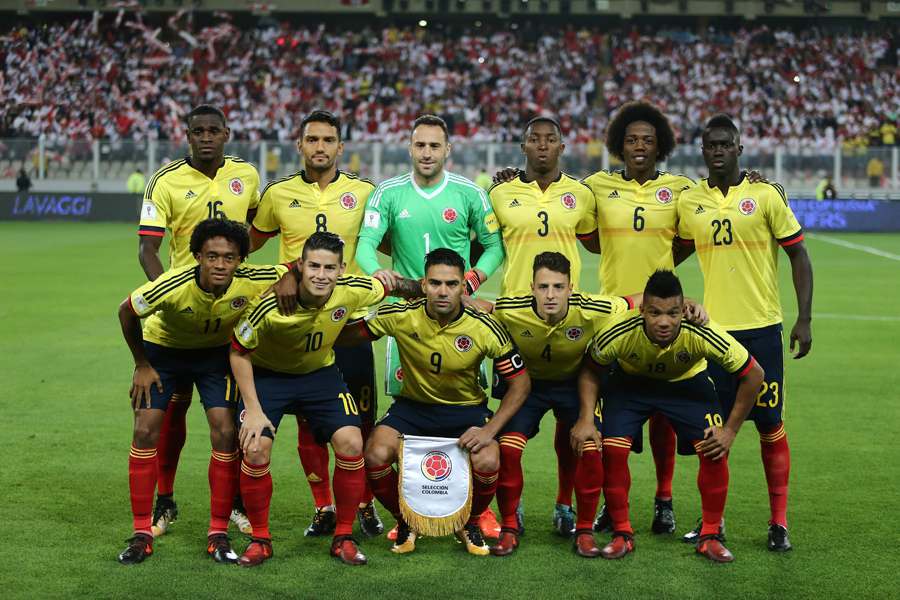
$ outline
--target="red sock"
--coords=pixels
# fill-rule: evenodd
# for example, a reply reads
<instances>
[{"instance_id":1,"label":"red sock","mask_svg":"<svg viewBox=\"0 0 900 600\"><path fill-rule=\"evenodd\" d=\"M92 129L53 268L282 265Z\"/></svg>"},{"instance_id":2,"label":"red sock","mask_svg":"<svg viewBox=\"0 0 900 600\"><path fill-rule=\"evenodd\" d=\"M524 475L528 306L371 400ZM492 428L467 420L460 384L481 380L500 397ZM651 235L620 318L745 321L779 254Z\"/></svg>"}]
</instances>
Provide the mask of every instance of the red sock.
<instances>
[{"instance_id":1,"label":"red sock","mask_svg":"<svg viewBox=\"0 0 900 600\"><path fill-rule=\"evenodd\" d=\"M772 523L787 527L786 513L790 464L790 453L783 422L776 429L766 433L760 432L761 454L768 487Z\"/></svg>"},{"instance_id":2,"label":"red sock","mask_svg":"<svg viewBox=\"0 0 900 600\"><path fill-rule=\"evenodd\" d=\"M239 475L235 468L238 464L238 452L224 453L213 450L209 465L208 474L210 489L211 515L209 535L216 533L227 533L230 515L233 507L235 496L237 492Z\"/></svg>"},{"instance_id":3,"label":"red sock","mask_svg":"<svg viewBox=\"0 0 900 600\"><path fill-rule=\"evenodd\" d=\"M271 539L269 528L269 511L273 490L272 479L270 474L268 462L262 465L252 465L247 462L246 458L242 460L241 467L240 487L244 503L247 510L247 515L253 530L253 537L258 538Z\"/></svg>"},{"instance_id":4,"label":"red sock","mask_svg":"<svg viewBox=\"0 0 900 600\"><path fill-rule=\"evenodd\" d=\"M524 483L521 462L521 458L528 438L519 433L508 433L500 436L500 471L496 493L498 505L501 517L501 527L517 529L517 519L516 514Z\"/></svg>"},{"instance_id":5,"label":"red sock","mask_svg":"<svg viewBox=\"0 0 900 600\"><path fill-rule=\"evenodd\" d=\"M303 420L298 420L298 453L313 495L315 506L320 507L328 506L333 503L329 473L329 454L327 446L316 442L307 422Z\"/></svg>"},{"instance_id":6,"label":"red sock","mask_svg":"<svg viewBox=\"0 0 900 600\"><path fill-rule=\"evenodd\" d=\"M614 530L634 534L629 522L629 508L628 503L631 481L628 459L632 442L631 438L618 438L607 438L603 440L603 455L602 462L604 477L603 488L607 509L613 522Z\"/></svg>"},{"instance_id":7,"label":"red sock","mask_svg":"<svg viewBox=\"0 0 900 600\"><path fill-rule=\"evenodd\" d=\"M159 465L157 491L158 495L168 495L173 493L175 476L181 452L185 443L186 435L186 413L190 407L192 391L187 389L175 393L167 408L165 417L161 427L158 443L158 461Z\"/></svg>"},{"instance_id":8,"label":"red sock","mask_svg":"<svg viewBox=\"0 0 900 600\"><path fill-rule=\"evenodd\" d=\"M375 499L367 479L364 475L364 489L360 500L360 504L368 504ZM361 424L361 431L363 443L364 448L375 425L375 422L365 422Z\"/></svg>"},{"instance_id":9,"label":"red sock","mask_svg":"<svg viewBox=\"0 0 900 600\"><path fill-rule=\"evenodd\" d=\"M577 466L577 458L572 451L569 436L569 425L557 420L554 443L558 461L558 495L555 503L571 506Z\"/></svg>"},{"instance_id":10,"label":"red sock","mask_svg":"<svg viewBox=\"0 0 900 600\"><path fill-rule=\"evenodd\" d=\"M132 444L129 459L129 486L135 533L141 533L151 536L152 515L154 503L153 496L158 474L157 448L139 449Z\"/></svg>"},{"instance_id":11,"label":"red sock","mask_svg":"<svg viewBox=\"0 0 900 600\"><path fill-rule=\"evenodd\" d=\"M677 440L674 430L668 420L661 413L657 412L652 414L649 421L649 432L650 444L656 468L657 482L656 498L667 500L672 498L672 485L675 463Z\"/></svg>"},{"instance_id":12,"label":"red sock","mask_svg":"<svg viewBox=\"0 0 900 600\"><path fill-rule=\"evenodd\" d=\"M336 514L336 523L335 536L344 535L352 535L352 528L357 512L359 501L365 485L364 459L362 453L355 457L343 456L335 453L335 461L336 465L333 479Z\"/></svg>"},{"instance_id":13,"label":"red sock","mask_svg":"<svg viewBox=\"0 0 900 600\"><path fill-rule=\"evenodd\" d=\"M586 529L591 530L599 502L604 480L603 457L592 440L585 443L582 459L578 459L574 490L577 504L576 515L576 530Z\"/></svg>"},{"instance_id":14,"label":"red sock","mask_svg":"<svg viewBox=\"0 0 900 600\"><path fill-rule=\"evenodd\" d=\"M365 466L365 472L373 493L378 500L398 521L402 520L399 505L399 476L391 464L376 466Z\"/></svg>"},{"instance_id":15,"label":"red sock","mask_svg":"<svg viewBox=\"0 0 900 600\"><path fill-rule=\"evenodd\" d=\"M500 469L489 472L479 471L473 468L473 489L472 508L468 522L471 523L476 523L483 513L489 506L496 492L498 483Z\"/></svg>"},{"instance_id":16,"label":"red sock","mask_svg":"<svg viewBox=\"0 0 900 600\"><path fill-rule=\"evenodd\" d=\"M702 524L701 535L709 535L718 533L726 501L729 481L729 470L727 464L727 456L715 461L698 452L700 463L697 480L701 498L702 516ZM695 448L702 440L694 440Z\"/></svg>"}]
</instances>

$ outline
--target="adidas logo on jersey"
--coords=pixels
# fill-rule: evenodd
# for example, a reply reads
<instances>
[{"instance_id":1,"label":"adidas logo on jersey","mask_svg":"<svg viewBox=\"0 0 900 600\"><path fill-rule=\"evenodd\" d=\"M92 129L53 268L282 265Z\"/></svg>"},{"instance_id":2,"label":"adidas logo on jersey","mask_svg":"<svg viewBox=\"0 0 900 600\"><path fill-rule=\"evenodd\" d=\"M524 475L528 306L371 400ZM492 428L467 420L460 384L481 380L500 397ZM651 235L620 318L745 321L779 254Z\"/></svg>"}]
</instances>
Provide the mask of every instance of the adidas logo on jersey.
<instances>
[{"instance_id":1,"label":"adidas logo on jersey","mask_svg":"<svg viewBox=\"0 0 900 600\"><path fill-rule=\"evenodd\" d=\"M611 194L609 194L608 198L618 198L620 197L616 189Z\"/></svg>"},{"instance_id":2,"label":"adidas logo on jersey","mask_svg":"<svg viewBox=\"0 0 900 600\"><path fill-rule=\"evenodd\" d=\"M296 200L298 199L294 199L289 205L289 208L300 208L301 206L301 204Z\"/></svg>"},{"instance_id":3,"label":"adidas logo on jersey","mask_svg":"<svg viewBox=\"0 0 900 600\"><path fill-rule=\"evenodd\" d=\"M288 328L289 329L299 329L300 327L300 325L299 324L295 324Z\"/></svg>"},{"instance_id":4,"label":"adidas logo on jersey","mask_svg":"<svg viewBox=\"0 0 900 600\"><path fill-rule=\"evenodd\" d=\"M185 197L186 200L195 198L198 196L191 190L189 190Z\"/></svg>"},{"instance_id":5,"label":"adidas logo on jersey","mask_svg":"<svg viewBox=\"0 0 900 600\"><path fill-rule=\"evenodd\" d=\"M533 338L534 337L529 330L526 330L520 334L520 337L531 338Z\"/></svg>"},{"instance_id":6,"label":"adidas logo on jersey","mask_svg":"<svg viewBox=\"0 0 900 600\"><path fill-rule=\"evenodd\" d=\"M414 340L418 341L422 341L421 340L417 334L418 333L414 332L407 337L409 337Z\"/></svg>"},{"instance_id":7,"label":"adidas logo on jersey","mask_svg":"<svg viewBox=\"0 0 900 600\"><path fill-rule=\"evenodd\" d=\"M697 211L696 209L695 214L701 214L705 212L705 210L701 207L703 206L698 206Z\"/></svg>"},{"instance_id":8,"label":"adidas logo on jersey","mask_svg":"<svg viewBox=\"0 0 900 600\"><path fill-rule=\"evenodd\" d=\"M398 218L410 218L411 216L409 212L405 209L398 215L397 219Z\"/></svg>"},{"instance_id":9,"label":"adidas logo on jersey","mask_svg":"<svg viewBox=\"0 0 900 600\"><path fill-rule=\"evenodd\" d=\"M521 205L517 199L515 199L509 204L509 208L518 207L522 206Z\"/></svg>"},{"instance_id":10,"label":"adidas logo on jersey","mask_svg":"<svg viewBox=\"0 0 900 600\"><path fill-rule=\"evenodd\" d=\"M629 360L639 360L640 358L636 353L632 353L629 357Z\"/></svg>"},{"instance_id":11,"label":"adidas logo on jersey","mask_svg":"<svg viewBox=\"0 0 900 600\"><path fill-rule=\"evenodd\" d=\"M181 313L179 314L193 315L194 313L191 308L192 307L188 307L179 312Z\"/></svg>"}]
</instances>

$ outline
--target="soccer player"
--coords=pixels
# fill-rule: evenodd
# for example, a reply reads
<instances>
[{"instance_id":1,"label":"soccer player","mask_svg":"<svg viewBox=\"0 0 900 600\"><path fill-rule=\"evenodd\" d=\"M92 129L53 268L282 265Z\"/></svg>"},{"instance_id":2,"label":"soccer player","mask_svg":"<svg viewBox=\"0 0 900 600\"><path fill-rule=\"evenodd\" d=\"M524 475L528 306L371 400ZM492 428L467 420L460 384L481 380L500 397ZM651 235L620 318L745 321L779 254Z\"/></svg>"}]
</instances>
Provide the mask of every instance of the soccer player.
<instances>
[{"instance_id":1,"label":"soccer player","mask_svg":"<svg viewBox=\"0 0 900 600\"><path fill-rule=\"evenodd\" d=\"M268 239L280 233L279 260L284 263L296 260L300 255L306 239L316 231L333 231L345 241L344 251L347 258L346 276L359 276L363 274L354 260L357 242L367 199L375 187L370 181L336 169L336 162L343 149L340 119L327 111L315 110L300 123L301 138L298 142L298 150L305 159L306 169L269 183L262 192L258 213L251 228L251 253L262 247ZM329 453L325 444L316 444L308 424L302 415L297 415L298 429L298 450L305 473L313 494L316 510L312 523L303 534L307 536L320 536L335 530L335 523L329 472ZM352 348L335 348L335 363L360 410L363 440L367 440L377 415L377 390L375 384L374 356L371 343ZM381 535L383 526L376 512L371 491L367 485L358 510L360 529L366 536ZM289 277L275 291L282 299L280 306L284 315L293 315L298 287ZM350 318L360 318L368 312L366 306Z\"/></svg>"},{"instance_id":2,"label":"soccer player","mask_svg":"<svg viewBox=\"0 0 900 600\"><path fill-rule=\"evenodd\" d=\"M287 267L250 267L240 264L249 253L249 235L241 223L225 219L206 219L193 228L189 245L196 264L172 269L135 291L119 307L119 316L124 336L134 358L135 368L130 394L135 424L129 464L129 482L135 534L118 560L124 564L141 563L153 550L153 494L158 478L157 448L163 421L175 390L184 384L197 385L210 427L212 454L209 467L211 502L211 519L208 537L208 551L219 563L235 563L238 558L229 545L227 530L238 482L237 460L238 456L235 426L238 392L228 362L229 335L250 300L276 281L287 271ZM142 333L140 320L146 317L147 321Z\"/></svg>"},{"instance_id":3,"label":"soccer player","mask_svg":"<svg viewBox=\"0 0 900 600\"><path fill-rule=\"evenodd\" d=\"M717 562L732 562L733 556L724 546L721 530L728 485L727 453L752 406L764 377L764 371L745 348L713 321L703 328L683 322L685 307L680 282L672 272L663 270L651 275L646 285L640 308L612 318L595 337L580 372L578 384L581 407L579 419L572 431L573 444L584 438L584 431L594 433L593 413L599 387L599 372L618 362L618 368L610 375L610 388L603 405L604 434L603 445L604 495L614 526L613 540L600 552L605 559L619 559L635 549L634 534L628 519L630 478L628 460L631 444L653 412L662 412L677 431L680 455L697 454L700 461L698 480L703 513L701 531L697 541L697 552ZM714 386L706 371L707 359L714 361L738 381L736 400L724 424Z\"/></svg>"},{"instance_id":4,"label":"soccer player","mask_svg":"<svg viewBox=\"0 0 900 600\"><path fill-rule=\"evenodd\" d=\"M433 115L424 115L415 120L408 147L414 171L383 182L369 197L357 247L356 260L363 272L379 278L390 292L396 276L418 279L424 277L422 257L435 248L450 248L461 255L466 266L464 294L472 294L503 262L503 246L498 223L489 199L483 189L467 179L444 170L444 162L450 154L449 133L445 121ZM386 393L393 396L400 393L402 372L394 339L389 339L386 357ZM393 269L381 269L375 250L386 234L390 236L393 264ZM470 269L470 231L474 231L485 252ZM489 533L495 534L499 529L492 511L487 508L483 524Z\"/></svg>"},{"instance_id":5,"label":"soccer player","mask_svg":"<svg viewBox=\"0 0 900 600\"><path fill-rule=\"evenodd\" d=\"M279 314L275 295L256 299L248 307L245 318L236 326L232 337L231 366L242 395L240 437L244 455L241 467L241 489L253 531L251 542L237 562L246 568L258 565L273 555L268 517L272 494L272 483L269 466L274 436L285 413L292 409L304 413L317 443L330 442L335 453L334 497L336 526L330 552L346 564L359 565L367 563L352 537L352 526L365 481L358 407L335 364L334 342L350 315L359 308L378 304L385 296L384 286L376 278L344 276L343 241L334 232L316 232L307 238L299 260L292 269L300 270L296 309L291 316ZM400 278L391 293L413 298L422 296L419 282Z\"/></svg>"},{"instance_id":6,"label":"soccer player","mask_svg":"<svg viewBox=\"0 0 900 600\"><path fill-rule=\"evenodd\" d=\"M209 218L227 218L241 222L253 219L259 202L259 175L253 166L238 158L224 155L224 146L231 136L224 113L214 106L205 103L191 110L186 118L186 136L192 153L188 156L172 162L155 173L147 185L141 210L139 260L149 280L155 282L165 271L158 252L164 235L169 231L169 267L196 266L189 243L193 229L201 220ZM156 505L153 517L153 533L158 536L166 533L169 523L177 517L178 509L173 497L174 483L178 462L186 437L185 417L191 401L192 387L185 383L176 390L162 426L158 448L159 474ZM231 519L245 533L249 533L249 524L237 500Z\"/></svg>"},{"instance_id":7,"label":"soccer player","mask_svg":"<svg viewBox=\"0 0 900 600\"><path fill-rule=\"evenodd\" d=\"M740 171L739 158L742 152L739 131L729 116L721 114L710 119L702 136L702 154L710 173L710 177L683 194L678 206L679 234L688 250L696 249L704 278L705 288L704 302L711 316L755 356L767 373L748 418L754 421L760 436L761 452L768 488L770 512L767 549L782 552L792 549L787 533L786 507L790 464L790 453L783 424L785 396L784 375L783 318L777 280L778 246L782 247L789 257L798 307L798 317L790 335L790 352L798 345L795 360L807 356L811 346L811 310L813 287L813 272L803 233L792 212L783 188L779 184L753 183ZM736 389L721 368L711 365L710 371L724 411L735 403Z\"/></svg>"},{"instance_id":8,"label":"soccer player","mask_svg":"<svg viewBox=\"0 0 900 600\"><path fill-rule=\"evenodd\" d=\"M399 506L398 475L391 464L398 460L400 445L398 434L459 438L458 446L469 450L473 469L472 509L468 522L456 535L470 554L489 555L478 521L496 492L500 463L500 448L495 438L521 405L530 390L529 378L517 349L508 334L488 315L460 305L466 280L465 259L451 249L437 248L425 256L424 300L383 305L356 325L350 324L342 332L340 342L351 344L390 335L395 338L404 375L401 394L394 397L394 404L378 423L365 448L366 474L375 495L398 521L398 534L391 551L401 553L414 551L416 534L403 519ZM487 396L478 381L478 370L485 357L493 358L510 388L494 415L487 407Z\"/></svg>"}]
</instances>

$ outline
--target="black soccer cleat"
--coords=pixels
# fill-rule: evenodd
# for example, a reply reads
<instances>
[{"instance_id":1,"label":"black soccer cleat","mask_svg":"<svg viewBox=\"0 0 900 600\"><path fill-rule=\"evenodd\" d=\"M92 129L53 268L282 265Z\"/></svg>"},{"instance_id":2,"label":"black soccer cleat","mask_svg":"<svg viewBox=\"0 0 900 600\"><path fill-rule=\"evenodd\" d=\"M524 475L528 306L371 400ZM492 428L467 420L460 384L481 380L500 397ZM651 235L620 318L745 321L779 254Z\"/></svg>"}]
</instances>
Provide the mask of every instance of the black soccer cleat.
<instances>
[{"instance_id":1,"label":"black soccer cleat","mask_svg":"<svg viewBox=\"0 0 900 600\"><path fill-rule=\"evenodd\" d=\"M382 534L384 529L383 523L377 513L374 504L373 500L363 507L359 507L357 515L361 532L365 535L371 537L377 536Z\"/></svg>"},{"instance_id":2,"label":"black soccer cleat","mask_svg":"<svg viewBox=\"0 0 900 600\"><path fill-rule=\"evenodd\" d=\"M778 552L785 552L792 549L792 545L789 539L787 530L784 526L769 522L767 547L769 551Z\"/></svg>"},{"instance_id":3,"label":"black soccer cleat","mask_svg":"<svg viewBox=\"0 0 900 600\"><path fill-rule=\"evenodd\" d=\"M336 521L335 512L322 509L317 509L316 513L310 526L302 533L306 537L317 537L331 534L335 531L336 525Z\"/></svg>"},{"instance_id":4,"label":"black soccer cleat","mask_svg":"<svg viewBox=\"0 0 900 600\"><path fill-rule=\"evenodd\" d=\"M697 544L699 540L702 527L702 517L697 520L699 524L694 530L684 535L682 539L682 543L693 544ZM725 532L724 517L720 523L718 536L723 544L725 541Z\"/></svg>"},{"instance_id":5,"label":"black soccer cleat","mask_svg":"<svg viewBox=\"0 0 900 600\"><path fill-rule=\"evenodd\" d=\"M126 540L129 544L125 551L119 555L118 559L121 564L137 564L143 562L153 551L153 537L142 533L137 533L131 538Z\"/></svg>"},{"instance_id":6,"label":"black soccer cleat","mask_svg":"<svg viewBox=\"0 0 900 600\"><path fill-rule=\"evenodd\" d=\"M612 520L605 504L604 504L593 524L593 532L600 532L611 533L614 529Z\"/></svg>"},{"instance_id":7,"label":"black soccer cleat","mask_svg":"<svg viewBox=\"0 0 900 600\"><path fill-rule=\"evenodd\" d=\"M672 500L665 500L655 499L654 504L654 517L651 528L653 533L658 534L670 534L675 532L675 521Z\"/></svg>"},{"instance_id":8,"label":"black soccer cleat","mask_svg":"<svg viewBox=\"0 0 900 600\"><path fill-rule=\"evenodd\" d=\"M553 524L556 529L556 534L561 537L570 538L574 537L575 533L575 513L571 506L556 503L552 519Z\"/></svg>"},{"instance_id":9,"label":"black soccer cleat","mask_svg":"<svg viewBox=\"0 0 900 600\"><path fill-rule=\"evenodd\" d=\"M233 550L230 544L231 538L225 534L220 533L208 536L207 551L217 563L224 564L237 564L239 556Z\"/></svg>"},{"instance_id":10,"label":"black soccer cleat","mask_svg":"<svg viewBox=\"0 0 900 600\"><path fill-rule=\"evenodd\" d=\"M518 531L518 536L524 536L525 532L524 519L524 513L523 502L521 498L520 498L516 514L517 527Z\"/></svg>"}]
</instances>

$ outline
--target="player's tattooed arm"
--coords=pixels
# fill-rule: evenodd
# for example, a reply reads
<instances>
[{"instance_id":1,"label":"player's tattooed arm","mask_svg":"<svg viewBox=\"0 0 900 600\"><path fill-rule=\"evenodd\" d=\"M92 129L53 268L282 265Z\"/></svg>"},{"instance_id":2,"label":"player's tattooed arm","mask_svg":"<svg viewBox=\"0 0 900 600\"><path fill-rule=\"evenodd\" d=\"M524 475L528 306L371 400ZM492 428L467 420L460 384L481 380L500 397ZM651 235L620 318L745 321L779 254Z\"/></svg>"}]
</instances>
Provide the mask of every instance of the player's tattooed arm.
<instances>
[{"instance_id":1,"label":"player's tattooed arm","mask_svg":"<svg viewBox=\"0 0 900 600\"><path fill-rule=\"evenodd\" d=\"M793 358L798 359L807 355L811 348L811 309L813 290L813 272L809 252L802 240L796 243L783 247L791 260L792 277L798 304L798 318L791 331L789 350L793 353L795 349L795 344L799 344Z\"/></svg>"},{"instance_id":2,"label":"player's tattooed arm","mask_svg":"<svg viewBox=\"0 0 900 600\"><path fill-rule=\"evenodd\" d=\"M387 294L393 297L398 297L408 299L416 299L425 297L420 280L399 277L395 279L395 286Z\"/></svg>"},{"instance_id":3,"label":"player's tattooed arm","mask_svg":"<svg viewBox=\"0 0 900 600\"><path fill-rule=\"evenodd\" d=\"M140 410L142 398L145 399L145 405L147 409L151 408L151 385L156 384L158 392L162 393L161 378L149 362L144 351L141 323L141 319L134 314L128 305L131 299L127 299L120 305L118 314L124 337L134 359L135 367L132 384L129 393L131 406L136 411Z\"/></svg>"}]
</instances>

